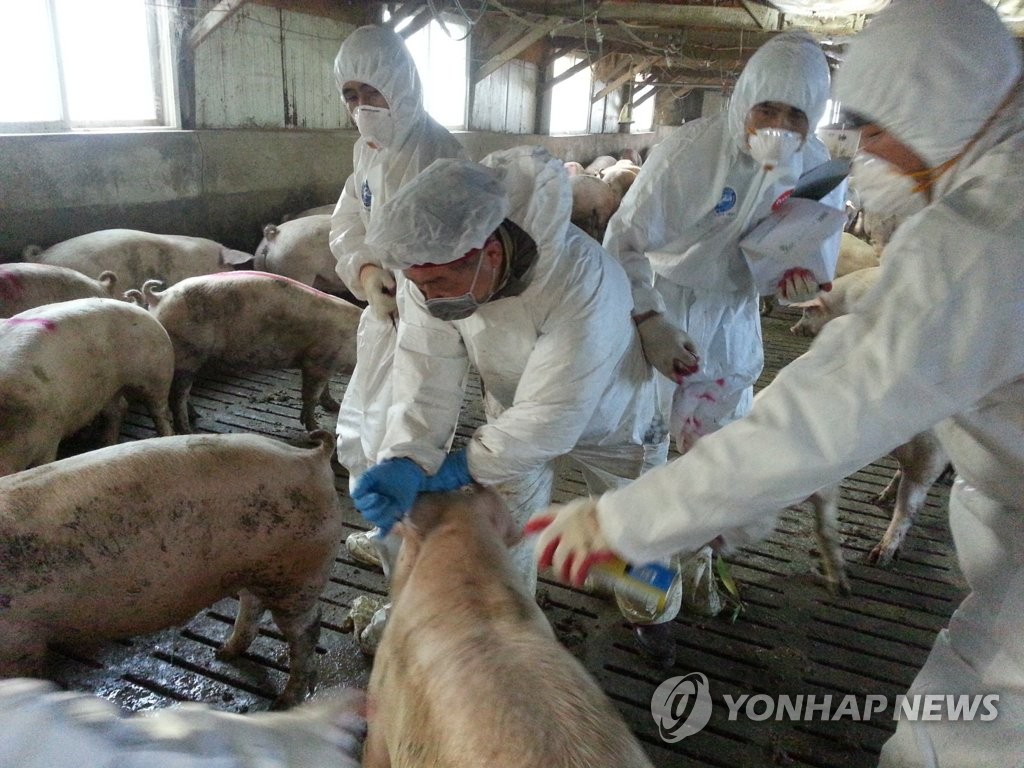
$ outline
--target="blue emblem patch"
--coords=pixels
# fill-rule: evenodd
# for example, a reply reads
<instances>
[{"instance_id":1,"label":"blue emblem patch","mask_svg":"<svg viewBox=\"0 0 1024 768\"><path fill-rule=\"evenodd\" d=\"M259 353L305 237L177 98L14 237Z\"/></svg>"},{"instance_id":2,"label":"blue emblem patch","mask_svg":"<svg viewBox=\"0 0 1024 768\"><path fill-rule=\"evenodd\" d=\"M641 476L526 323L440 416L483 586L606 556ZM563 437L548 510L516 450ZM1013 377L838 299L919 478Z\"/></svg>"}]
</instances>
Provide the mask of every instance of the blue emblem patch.
<instances>
[{"instance_id":1,"label":"blue emblem patch","mask_svg":"<svg viewBox=\"0 0 1024 768\"><path fill-rule=\"evenodd\" d=\"M727 186L724 189L720 200L714 209L714 213L718 214L722 214L730 210L736 205L737 195L733 188Z\"/></svg>"},{"instance_id":2,"label":"blue emblem patch","mask_svg":"<svg viewBox=\"0 0 1024 768\"><path fill-rule=\"evenodd\" d=\"M367 180L364 180L362 185L361 192L362 204L366 210L370 210L372 203L372 194Z\"/></svg>"}]
</instances>

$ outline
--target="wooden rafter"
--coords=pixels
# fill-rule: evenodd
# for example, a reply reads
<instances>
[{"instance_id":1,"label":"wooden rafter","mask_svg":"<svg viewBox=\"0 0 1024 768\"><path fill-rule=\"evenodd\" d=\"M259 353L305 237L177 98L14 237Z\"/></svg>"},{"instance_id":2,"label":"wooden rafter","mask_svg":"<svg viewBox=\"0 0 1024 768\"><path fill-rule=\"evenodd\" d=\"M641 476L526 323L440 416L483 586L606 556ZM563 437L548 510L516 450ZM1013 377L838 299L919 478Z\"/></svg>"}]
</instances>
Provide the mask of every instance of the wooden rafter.
<instances>
[{"instance_id":1,"label":"wooden rafter","mask_svg":"<svg viewBox=\"0 0 1024 768\"><path fill-rule=\"evenodd\" d=\"M631 80L638 73L648 68L660 60L660 57L644 57L639 63L628 67L626 71L616 77L597 93L592 96L592 103L599 100Z\"/></svg>"},{"instance_id":2,"label":"wooden rafter","mask_svg":"<svg viewBox=\"0 0 1024 768\"><path fill-rule=\"evenodd\" d=\"M544 37L548 35L562 23L561 18L549 18L539 23L513 42L504 50L493 56L474 73L474 82L480 81L498 69L513 58Z\"/></svg>"},{"instance_id":3,"label":"wooden rafter","mask_svg":"<svg viewBox=\"0 0 1024 768\"><path fill-rule=\"evenodd\" d=\"M191 50L195 50L202 41L248 2L248 0L222 0L205 15L191 30L188 37L188 44Z\"/></svg>"}]
</instances>

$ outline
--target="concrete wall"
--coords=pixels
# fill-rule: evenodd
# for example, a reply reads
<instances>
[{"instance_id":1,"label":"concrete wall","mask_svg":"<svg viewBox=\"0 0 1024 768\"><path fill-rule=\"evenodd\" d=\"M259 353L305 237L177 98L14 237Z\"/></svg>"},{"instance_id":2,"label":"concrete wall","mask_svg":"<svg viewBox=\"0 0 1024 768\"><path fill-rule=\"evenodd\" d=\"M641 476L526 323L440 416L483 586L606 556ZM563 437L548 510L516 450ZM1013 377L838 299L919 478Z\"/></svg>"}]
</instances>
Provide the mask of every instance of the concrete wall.
<instances>
[{"instance_id":1,"label":"concrete wall","mask_svg":"<svg viewBox=\"0 0 1024 768\"><path fill-rule=\"evenodd\" d=\"M94 230L123 227L162 233L207 237L251 253L261 240L263 224L280 221L282 216L335 201L351 168L352 148L358 134L350 130L233 130L220 130L21 135L0 136L0 261L16 261L27 244L46 246ZM474 160L494 150L524 144L541 144L559 158L586 163L601 154L617 155L625 146L645 151L654 143L654 134L608 134L555 137L477 132L456 133Z\"/></svg>"}]
</instances>

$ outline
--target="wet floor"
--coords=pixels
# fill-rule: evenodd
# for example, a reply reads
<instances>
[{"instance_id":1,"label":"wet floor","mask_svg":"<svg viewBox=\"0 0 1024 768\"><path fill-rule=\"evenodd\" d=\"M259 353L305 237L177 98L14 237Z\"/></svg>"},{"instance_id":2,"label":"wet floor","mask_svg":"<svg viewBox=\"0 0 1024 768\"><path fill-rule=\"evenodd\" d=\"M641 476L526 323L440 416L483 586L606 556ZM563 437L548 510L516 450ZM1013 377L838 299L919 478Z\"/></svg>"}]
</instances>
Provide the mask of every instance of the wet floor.
<instances>
[{"instance_id":1,"label":"wet floor","mask_svg":"<svg viewBox=\"0 0 1024 768\"><path fill-rule=\"evenodd\" d=\"M890 512L872 501L888 482L896 465L884 458L845 480L840 511L844 553L849 562L852 595L831 597L817 577L810 508L796 507L784 511L772 537L727 558L742 598L742 609L733 601L715 618L683 614L670 625L678 654L671 670L655 669L640 656L618 610L604 598L571 590L542 577L537 598L560 638L599 680L659 768L701 766L736 768L777 765L855 768L873 766L883 742L894 728L891 707L864 720L850 714L823 721L820 708L811 718L776 717L782 695L792 703L831 696L831 715L848 694L861 709L868 696L886 696L890 702L907 687L926 656L933 638L965 593L950 542L945 510L949 487L937 484L909 535L901 558L885 569L864 562L887 525ZM47 675L70 689L95 692L134 712L195 700L238 713L267 709L287 677L287 648L269 618L244 658L230 663L215 659L215 650L228 634L238 603L228 598L202 612L185 626L92 648L59 648ZM252 431L285 439L300 438L298 376L291 371L207 374L193 388L198 432ZM340 545L330 581L322 596L322 631L317 649L322 686L365 686L372 661L359 651L344 619L358 595L386 595L386 584L380 571L355 563ZM661 737L650 710L652 696L662 681L696 672L706 676L712 704L710 718L703 730L672 744ZM806 348L807 343L786 333L795 316L783 310L765 321L766 369L759 386ZM339 471L335 482L345 510L346 533L366 528L347 496L347 478ZM153 436L149 418L133 409L122 433L125 441ZM560 477L555 500L564 500L584 492L578 477ZM463 439L480 420L479 406L469 399L460 432ZM743 696L763 696L753 709L729 707ZM340 397L346 378L337 375L332 390ZM331 415L318 410L324 428L332 427Z\"/></svg>"}]
</instances>

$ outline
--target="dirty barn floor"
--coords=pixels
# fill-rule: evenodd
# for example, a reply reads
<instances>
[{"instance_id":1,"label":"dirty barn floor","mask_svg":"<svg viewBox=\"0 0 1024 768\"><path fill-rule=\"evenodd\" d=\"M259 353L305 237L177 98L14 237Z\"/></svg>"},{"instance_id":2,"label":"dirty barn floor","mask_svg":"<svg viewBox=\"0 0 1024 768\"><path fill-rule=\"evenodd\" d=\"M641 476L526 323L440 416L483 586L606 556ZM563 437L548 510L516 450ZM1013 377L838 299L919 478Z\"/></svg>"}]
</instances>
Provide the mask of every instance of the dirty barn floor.
<instances>
[{"instance_id":1,"label":"dirty barn floor","mask_svg":"<svg viewBox=\"0 0 1024 768\"><path fill-rule=\"evenodd\" d=\"M965 593L949 540L945 509L948 487L938 484L930 492L927 507L910 532L902 558L886 569L862 562L887 525L889 512L870 503L891 477L895 463L884 458L844 481L841 511L844 554L848 558L853 594L832 599L812 575L816 566L810 508L788 508L771 538L729 557L745 606L735 617L730 609L716 619L682 615L671 625L678 651L674 669L650 668L639 655L618 611L607 600L568 589L542 577L539 599L561 639L579 657L613 699L659 768L694 766L748 767L778 765L855 768L873 766L882 744L894 727L891 702L907 687L926 656L933 637ZM270 620L242 662L228 664L214 659L215 648L227 636L237 603L226 599L193 618L186 626L106 645L93 652L61 648L50 677L70 689L95 692L134 712L194 700L236 712L265 710L286 677L287 651ZM200 432L250 431L287 439L300 437L297 373L263 371L236 375L208 375L193 390ZM340 545L331 580L322 597L323 629L318 649L322 685L366 685L370 665L342 626L349 606L359 594L385 595L383 574L353 562ZM732 721L724 698L745 695L833 696L833 712L844 695L853 693L861 708L867 695L886 695L891 708L863 722L850 716L834 721L754 720L742 708ZM662 740L650 712L651 695L663 680L692 672L706 674L713 702L710 723L700 732L671 745ZM766 367L762 385L807 345L785 332L795 316L784 311L765 321ZM122 435L125 440L153 436L150 420L133 409ZM336 478L349 532L367 527L351 507L344 475ZM581 493L582 484L567 476L559 482L556 501ZM337 376L331 388L339 398L346 378ZM473 428L471 414L459 430L464 438ZM319 410L323 426L331 427L331 416Z\"/></svg>"}]
</instances>

